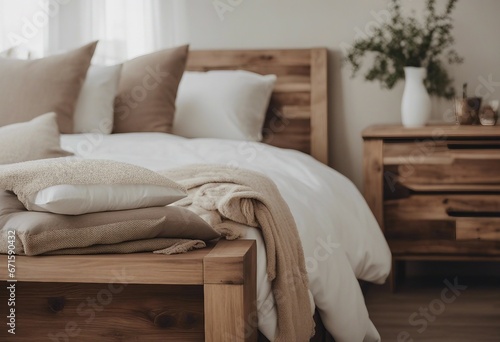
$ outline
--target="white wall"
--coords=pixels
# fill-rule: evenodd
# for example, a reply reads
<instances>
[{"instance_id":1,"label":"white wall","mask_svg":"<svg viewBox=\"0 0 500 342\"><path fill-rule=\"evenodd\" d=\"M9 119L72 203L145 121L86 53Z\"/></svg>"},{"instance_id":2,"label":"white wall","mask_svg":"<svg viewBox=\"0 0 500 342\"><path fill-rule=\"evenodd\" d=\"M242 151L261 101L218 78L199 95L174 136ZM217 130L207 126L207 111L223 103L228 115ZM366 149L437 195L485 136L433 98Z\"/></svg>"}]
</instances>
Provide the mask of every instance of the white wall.
<instances>
[{"instance_id":1,"label":"white wall","mask_svg":"<svg viewBox=\"0 0 500 342\"><path fill-rule=\"evenodd\" d=\"M378 84L365 82L361 76L351 80L349 69L341 67L341 46L351 43L358 31L364 32L377 22L388 4L388 0L246 0L220 0L225 4L235 4L232 11L225 12L221 21L211 0L184 0L186 7L186 26L189 31L187 35L193 49L244 48L267 48L326 47L330 50L329 60L330 142L332 166L350 178L358 187L362 187L362 146L361 131L367 126L377 123L400 123L400 101L403 89L402 83L391 91L381 90ZM487 80L490 74L495 84L491 85L491 98L500 98L500 46L498 36L500 32L500 0L484 0L480 1L460 0L455 13L455 26L456 48L465 59L465 63L451 70L459 89L462 82L468 81L472 93L480 83L480 78ZM405 11L415 7L418 16L423 13L424 1L403 0ZM447 103L436 103L434 119L443 120L443 113L447 107ZM438 0L439 5L444 5L445 0Z\"/></svg>"}]
</instances>

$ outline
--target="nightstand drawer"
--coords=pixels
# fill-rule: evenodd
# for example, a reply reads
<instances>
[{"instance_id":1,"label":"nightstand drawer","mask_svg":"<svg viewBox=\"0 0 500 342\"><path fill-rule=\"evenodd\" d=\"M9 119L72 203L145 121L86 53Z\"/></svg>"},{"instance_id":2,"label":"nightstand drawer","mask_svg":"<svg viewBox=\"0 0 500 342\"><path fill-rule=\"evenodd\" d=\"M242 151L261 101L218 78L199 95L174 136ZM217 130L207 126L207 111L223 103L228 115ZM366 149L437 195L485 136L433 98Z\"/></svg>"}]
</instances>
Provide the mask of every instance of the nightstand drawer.
<instances>
[{"instance_id":1,"label":"nightstand drawer","mask_svg":"<svg viewBox=\"0 0 500 342\"><path fill-rule=\"evenodd\" d=\"M386 223L386 238L393 240L438 240L461 241L473 241L477 240L484 241L496 241L500 242L500 218L458 218L451 220L403 220L405 219L389 220Z\"/></svg>"},{"instance_id":2,"label":"nightstand drawer","mask_svg":"<svg viewBox=\"0 0 500 342\"><path fill-rule=\"evenodd\" d=\"M458 241L477 240L500 241L500 194L471 194L467 195L461 194L417 194L406 198L384 201L384 224L386 235L389 239L402 240L443 240Z\"/></svg>"},{"instance_id":3,"label":"nightstand drawer","mask_svg":"<svg viewBox=\"0 0 500 342\"><path fill-rule=\"evenodd\" d=\"M472 140L468 141L462 140L448 141L417 141L385 142L383 150L383 162L386 167L386 177L392 177L400 183L410 188L423 184L431 185L440 184L445 192L447 184L456 187L461 184L500 184L500 141L490 140Z\"/></svg>"}]
</instances>

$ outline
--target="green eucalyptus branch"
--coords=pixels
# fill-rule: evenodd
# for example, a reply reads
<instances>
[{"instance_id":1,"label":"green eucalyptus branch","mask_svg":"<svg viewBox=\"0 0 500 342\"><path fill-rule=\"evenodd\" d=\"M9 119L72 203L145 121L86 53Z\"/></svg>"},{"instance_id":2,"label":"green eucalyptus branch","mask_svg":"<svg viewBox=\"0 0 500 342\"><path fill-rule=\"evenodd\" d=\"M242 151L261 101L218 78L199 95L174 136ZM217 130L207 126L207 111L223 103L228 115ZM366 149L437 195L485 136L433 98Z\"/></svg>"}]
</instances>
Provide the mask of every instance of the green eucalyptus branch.
<instances>
[{"instance_id":1,"label":"green eucalyptus branch","mask_svg":"<svg viewBox=\"0 0 500 342\"><path fill-rule=\"evenodd\" d=\"M373 30L373 34L368 38L356 40L345 58L346 62L351 65L353 78L360 71L363 58L370 54L374 56L374 63L364 76L367 81L379 81L384 88L392 89L400 80L404 79L404 67L409 66L426 68L427 74L425 84L429 94L439 97L451 98L456 94L452 85L453 81L445 68L445 64L458 64L464 61L452 47L455 41L452 35L453 21L451 16L458 0L449 0L443 13L439 14L436 9L436 0L427 0L426 7L426 17L423 25L413 17L402 17L400 0L392 0L391 7L391 19L385 23ZM444 64L441 58L445 59Z\"/></svg>"}]
</instances>

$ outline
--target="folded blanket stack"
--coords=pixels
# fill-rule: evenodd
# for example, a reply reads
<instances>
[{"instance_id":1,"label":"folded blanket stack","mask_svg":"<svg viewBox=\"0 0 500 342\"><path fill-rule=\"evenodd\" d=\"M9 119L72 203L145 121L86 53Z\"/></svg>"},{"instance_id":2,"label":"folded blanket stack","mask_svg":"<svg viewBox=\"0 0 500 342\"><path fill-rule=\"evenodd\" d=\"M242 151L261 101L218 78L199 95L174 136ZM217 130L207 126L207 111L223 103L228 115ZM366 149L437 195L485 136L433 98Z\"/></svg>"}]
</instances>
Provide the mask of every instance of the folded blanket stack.
<instances>
[{"instance_id":1,"label":"folded blanket stack","mask_svg":"<svg viewBox=\"0 0 500 342\"><path fill-rule=\"evenodd\" d=\"M39 160L0 166L0 200L0 253L7 253L7 238L15 231L15 252L19 255L64 254L129 253L152 251L165 254L173 254L207 246L205 242L221 237L210 225L189 210L166 205L186 195L186 190L176 183L152 171L129 164L103 160L66 159L58 158ZM39 201L40 192L47 192L42 198L48 197L48 201ZM146 189L150 189L154 195L149 196Z\"/></svg>"},{"instance_id":2,"label":"folded blanket stack","mask_svg":"<svg viewBox=\"0 0 500 342\"><path fill-rule=\"evenodd\" d=\"M43 254L81 254L128 253L154 251L164 254L174 254L188 251L192 249L206 247L205 242L191 237L175 238L179 231L185 232L184 214L170 207L160 208L147 208L123 211L95 213L73 216L31 211L27 211L22 204L12 192L0 191L0 253L7 253L7 242L9 231L15 230L16 254L33 256ZM202 226L206 222L193 221L197 218L193 215L191 219L191 224L198 227ZM208 235L208 241L216 235ZM150 219L153 215L157 219ZM169 220L164 219L168 216Z\"/></svg>"}]
</instances>

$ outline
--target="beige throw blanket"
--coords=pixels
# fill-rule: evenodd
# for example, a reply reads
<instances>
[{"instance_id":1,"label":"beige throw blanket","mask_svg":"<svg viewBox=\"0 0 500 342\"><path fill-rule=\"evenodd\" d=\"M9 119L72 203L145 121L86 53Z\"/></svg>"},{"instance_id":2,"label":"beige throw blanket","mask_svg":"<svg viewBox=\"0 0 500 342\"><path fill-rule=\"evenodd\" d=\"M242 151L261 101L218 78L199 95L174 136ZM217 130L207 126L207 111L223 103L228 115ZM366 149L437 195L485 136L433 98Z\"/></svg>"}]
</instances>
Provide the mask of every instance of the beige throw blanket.
<instances>
[{"instance_id":1,"label":"beige throw blanket","mask_svg":"<svg viewBox=\"0 0 500 342\"><path fill-rule=\"evenodd\" d=\"M308 341L314 333L314 326L308 292L308 281L303 251L295 222L290 210L273 182L265 176L255 172L214 165L200 165L159 172L184 186L188 191L188 197L175 203L175 205L186 207L199 215L228 239L236 239L242 235L242 225L260 228L265 242L267 255L267 273L272 286L278 312L278 329L276 341Z\"/></svg>"}]
</instances>

